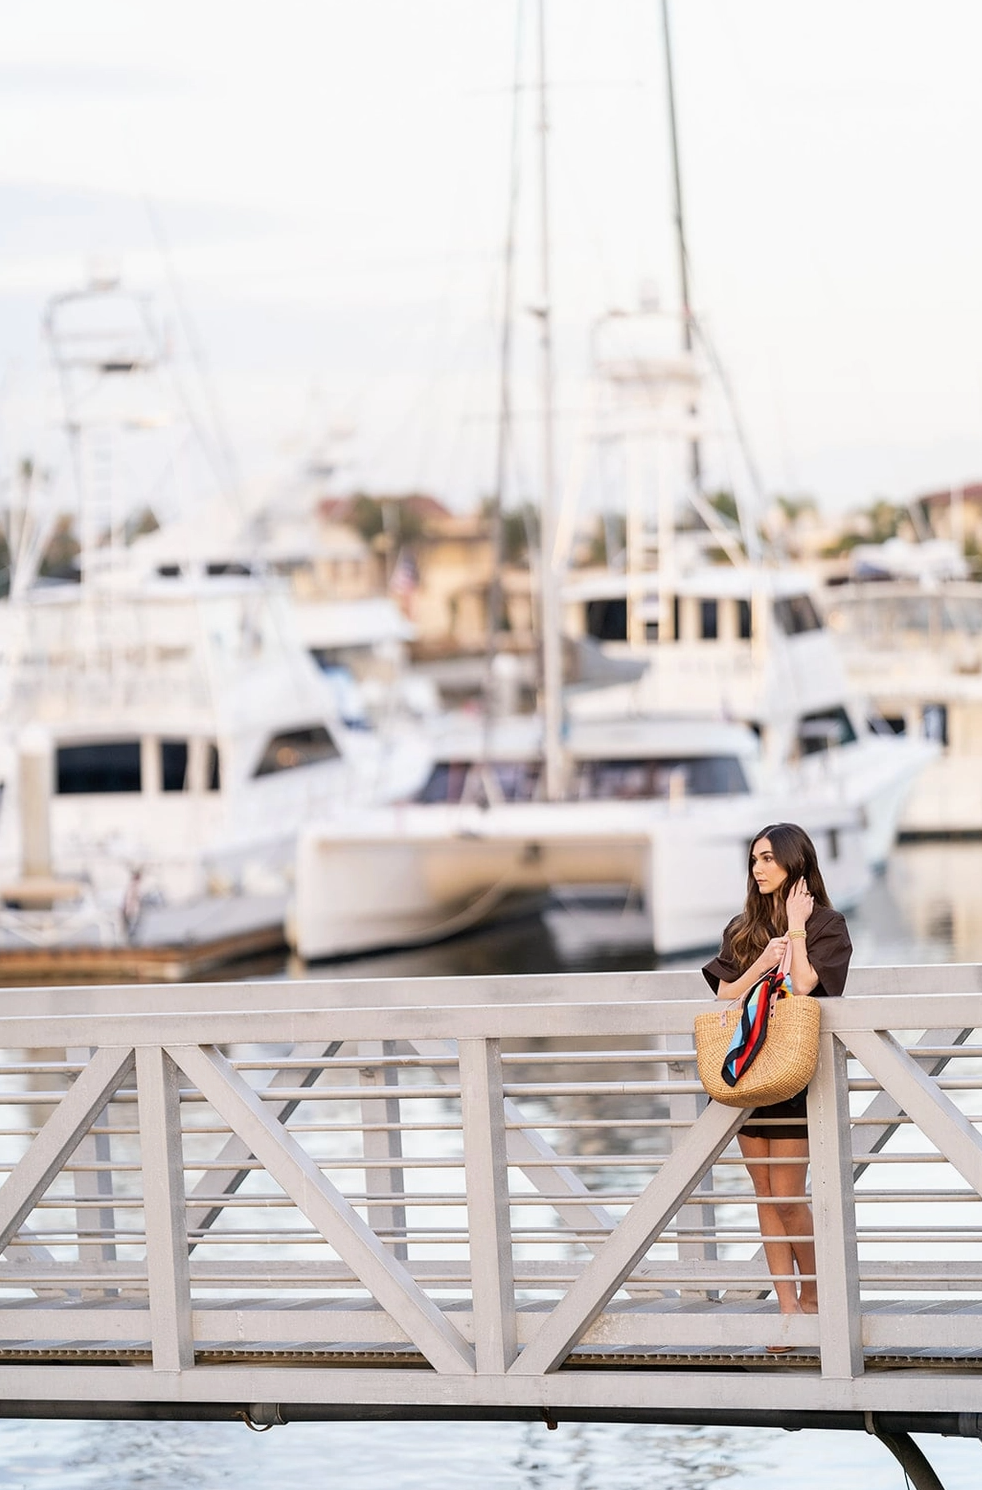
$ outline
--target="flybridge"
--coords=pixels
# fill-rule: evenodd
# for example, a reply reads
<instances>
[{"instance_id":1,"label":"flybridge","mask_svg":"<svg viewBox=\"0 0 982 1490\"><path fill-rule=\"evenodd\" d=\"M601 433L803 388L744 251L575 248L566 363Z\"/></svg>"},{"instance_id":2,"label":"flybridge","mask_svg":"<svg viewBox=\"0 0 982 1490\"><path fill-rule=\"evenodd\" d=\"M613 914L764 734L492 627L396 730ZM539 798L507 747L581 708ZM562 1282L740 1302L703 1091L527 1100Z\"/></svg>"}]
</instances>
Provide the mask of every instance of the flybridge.
<instances>
[{"instance_id":1,"label":"flybridge","mask_svg":"<svg viewBox=\"0 0 982 1490\"><path fill-rule=\"evenodd\" d=\"M982 1377L977 1317L982 1299L982 1049L977 1024L982 970L964 967L857 969L844 999L823 1003L822 1060L808 1096L820 1314L781 1319L773 1303L745 1170L732 1140L743 1114L705 1101L695 1077L691 1018L706 1001L701 976L690 972L8 991L0 1018L0 1157L0 1413L243 1417L255 1423L342 1416L497 1416L800 1424L979 1433ZM749 1410L748 1375L766 1379L766 1412ZM792 1354L767 1356L778 1332Z\"/></svg>"}]
</instances>

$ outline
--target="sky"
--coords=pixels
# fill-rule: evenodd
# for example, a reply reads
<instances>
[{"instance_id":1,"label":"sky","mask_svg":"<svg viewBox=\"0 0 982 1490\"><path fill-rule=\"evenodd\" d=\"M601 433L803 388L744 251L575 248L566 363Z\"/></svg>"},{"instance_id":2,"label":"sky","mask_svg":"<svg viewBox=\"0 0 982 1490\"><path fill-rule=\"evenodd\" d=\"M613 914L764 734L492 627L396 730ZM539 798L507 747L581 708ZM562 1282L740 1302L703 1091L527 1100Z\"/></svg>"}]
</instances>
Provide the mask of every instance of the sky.
<instances>
[{"instance_id":1,"label":"sky","mask_svg":"<svg viewBox=\"0 0 982 1490\"><path fill-rule=\"evenodd\" d=\"M47 298L84 283L95 266L113 266L133 290L152 295L206 422L219 423L242 483L267 494L296 490L303 467L330 458L336 489L426 490L462 510L495 488L505 233L512 191L517 193L512 381L515 435L505 491L535 501L541 484L537 341L542 299L536 72L537 6L530 0L188 0L33 0L6 12L0 82L0 456L4 467L52 441L53 383L39 329ZM717 401L712 427L722 431L736 406L765 494L811 495L830 511L982 479L982 198L976 157L982 140L982 5L966 0L672 0L672 26L683 186L695 309L715 348L734 402ZM659 0L546 0L550 259L559 485L587 506L598 499L590 358L609 315L658 300L673 336L678 300ZM707 457L713 481L738 485L749 480L731 439Z\"/></svg>"}]
</instances>

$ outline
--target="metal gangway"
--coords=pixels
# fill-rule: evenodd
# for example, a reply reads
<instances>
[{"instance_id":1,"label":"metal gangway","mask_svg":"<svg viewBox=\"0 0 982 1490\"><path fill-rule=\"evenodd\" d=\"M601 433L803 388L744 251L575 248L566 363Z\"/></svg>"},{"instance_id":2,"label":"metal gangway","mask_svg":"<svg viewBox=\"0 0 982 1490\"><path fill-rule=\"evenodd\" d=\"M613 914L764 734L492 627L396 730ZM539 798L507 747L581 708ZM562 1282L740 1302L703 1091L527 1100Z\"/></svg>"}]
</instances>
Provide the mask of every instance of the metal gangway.
<instances>
[{"instance_id":1,"label":"metal gangway","mask_svg":"<svg viewBox=\"0 0 982 1490\"><path fill-rule=\"evenodd\" d=\"M4 991L0 1017L0 1416L240 1417L252 1426L335 1417L534 1417L864 1427L902 1445L906 1430L982 1436L982 968L970 965L854 969L845 998L823 1001L821 1060L808 1097L819 1314L778 1318L746 1172L734 1139L743 1112L706 1101L696 1078L691 1022L708 997L695 971L371 981L326 980ZM779 1327L791 1354L766 1353Z\"/></svg>"}]
</instances>

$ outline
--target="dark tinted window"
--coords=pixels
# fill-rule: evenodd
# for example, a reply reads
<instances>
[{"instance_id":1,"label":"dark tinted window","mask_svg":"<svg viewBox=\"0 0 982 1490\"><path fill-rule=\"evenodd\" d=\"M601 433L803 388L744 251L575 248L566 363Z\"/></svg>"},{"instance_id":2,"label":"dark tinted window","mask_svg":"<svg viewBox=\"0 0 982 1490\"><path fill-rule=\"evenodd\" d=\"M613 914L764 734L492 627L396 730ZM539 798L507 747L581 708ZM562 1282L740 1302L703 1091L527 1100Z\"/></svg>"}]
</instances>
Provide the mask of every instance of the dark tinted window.
<instances>
[{"instance_id":1,"label":"dark tinted window","mask_svg":"<svg viewBox=\"0 0 982 1490\"><path fill-rule=\"evenodd\" d=\"M57 791L59 795L141 792L140 740L122 740L118 741L59 747L56 756Z\"/></svg>"},{"instance_id":2,"label":"dark tinted window","mask_svg":"<svg viewBox=\"0 0 982 1490\"><path fill-rule=\"evenodd\" d=\"M586 607L586 628L587 634L597 640L627 640L627 608L626 601L622 599L598 599L588 603Z\"/></svg>"},{"instance_id":3,"label":"dark tinted window","mask_svg":"<svg viewBox=\"0 0 982 1490\"><path fill-rule=\"evenodd\" d=\"M541 771L540 762L504 762L490 763L484 767L476 762L437 762L426 782L417 795L416 800L425 803L440 802L457 803L462 801L487 802L490 797L484 782L489 773L496 784L495 799L509 802L534 800L537 795Z\"/></svg>"},{"instance_id":4,"label":"dark tinted window","mask_svg":"<svg viewBox=\"0 0 982 1490\"><path fill-rule=\"evenodd\" d=\"M320 762L338 758L339 751L331 735L324 726L318 725L307 728L284 732L271 738L266 746L261 759L254 772L255 777L273 774Z\"/></svg>"},{"instance_id":5,"label":"dark tinted window","mask_svg":"<svg viewBox=\"0 0 982 1490\"><path fill-rule=\"evenodd\" d=\"M623 799L668 798L674 791L686 796L742 794L749 790L741 762L737 757L714 756L653 760L614 760L582 762L578 769L578 794L581 799Z\"/></svg>"},{"instance_id":6,"label":"dark tinted window","mask_svg":"<svg viewBox=\"0 0 982 1490\"><path fill-rule=\"evenodd\" d=\"M216 791L220 789L221 782L220 775L220 759L218 749L214 743L210 743L207 748L206 769L206 788L210 791Z\"/></svg>"},{"instance_id":7,"label":"dark tinted window","mask_svg":"<svg viewBox=\"0 0 982 1490\"><path fill-rule=\"evenodd\" d=\"M937 741L943 745L948 745L948 711L946 705L938 703L925 703L922 708L922 724L924 737Z\"/></svg>"},{"instance_id":8,"label":"dark tinted window","mask_svg":"<svg viewBox=\"0 0 982 1490\"><path fill-rule=\"evenodd\" d=\"M168 792L184 791L187 781L188 747L186 741L171 741L165 740L160 742L161 760L161 782L163 791Z\"/></svg>"},{"instance_id":9,"label":"dark tinted window","mask_svg":"<svg viewBox=\"0 0 982 1490\"><path fill-rule=\"evenodd\" d=\"M738 632L740 639L746 640L751 638L752 630L752 618L751 603L745 599L738 599Z\"/></svg>"},{"instance_id":10,"label":"dark tinted window","mask_svg":"<svg viewBox=\"0 0 982 1490\"><path fill-rule=\"evenodd\" d=\"M783 632L787 635L792 635L822 629L822 622L810 596L803 594L777 599L774 603L775 616Z\"/></svg>"},{"instance_id":11,"label":"dark tinted window","mask_svg":"<svg viewBox=\"0 0 982 1490\"><path fill-rule=\"evenodd\" d=\"M718 635L718 602L714 599L702 599L700 603L700 633L702 639L716 639Z\"/></svg>"},{"instance_id":12,"label":"dark tinted window","mask_svg":"<svg viewBox=\"0 0 982 1490\"><path fill-rule=\"evenodd\" d=\"M845 708L840 707L806 715L800 718L798 728L798 738L800 749L804 755L817 753L838 745L850 743L856 740L856 734Z\"/></svg>"}]
</instances>

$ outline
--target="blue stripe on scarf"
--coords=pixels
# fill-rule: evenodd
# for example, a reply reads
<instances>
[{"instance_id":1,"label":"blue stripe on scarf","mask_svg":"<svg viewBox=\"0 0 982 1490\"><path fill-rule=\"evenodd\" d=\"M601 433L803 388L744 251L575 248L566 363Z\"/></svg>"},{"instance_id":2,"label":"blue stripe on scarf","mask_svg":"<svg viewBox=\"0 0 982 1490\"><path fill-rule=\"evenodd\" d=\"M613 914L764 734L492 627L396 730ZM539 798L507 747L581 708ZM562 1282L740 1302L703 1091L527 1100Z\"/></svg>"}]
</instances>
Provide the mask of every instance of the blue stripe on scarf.
<instances>
[{"instance_id":1,"label":"blue stripe on scarf","mask_svg":"<svg viewBox=\"0 0 982 1490\"><path fill-rule=\"evenodd\" d=\"M774 969L757 982L743 1000L740 1019L737 1024L721 1069L722 1078L731 1087L735 1087L741 1075L750 1067L763 1045L767 1032L772 996L792 995L790 975L780 975L779 969Z\"/></svg>"}]
</instances>

